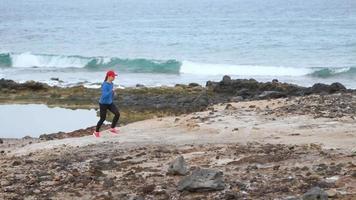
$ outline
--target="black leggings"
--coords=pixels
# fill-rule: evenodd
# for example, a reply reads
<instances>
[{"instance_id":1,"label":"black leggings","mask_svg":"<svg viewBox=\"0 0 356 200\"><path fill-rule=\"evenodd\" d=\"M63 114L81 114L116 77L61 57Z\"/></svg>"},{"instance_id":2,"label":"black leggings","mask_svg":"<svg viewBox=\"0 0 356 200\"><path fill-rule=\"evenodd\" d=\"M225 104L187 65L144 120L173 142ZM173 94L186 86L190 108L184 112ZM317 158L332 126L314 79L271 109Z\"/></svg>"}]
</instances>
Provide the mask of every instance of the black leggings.
<instances>
[{"instance_id":1,"label":"black leggings","mask_svg":"<svg viewBox=\"0 0 356 200\"><path fill-rule=\"evenodd\" d=\"M116 125L120 117L120 113L115 105L113 103L111 104L99 104L100 108L100 119L97 124L96 129L97 133L100 129L100 128L105 120L106 118L107 110L111 111L114 115L113 122L112 120L111 128L117 127L116 126Z\"/></svg>"}]
</instances>

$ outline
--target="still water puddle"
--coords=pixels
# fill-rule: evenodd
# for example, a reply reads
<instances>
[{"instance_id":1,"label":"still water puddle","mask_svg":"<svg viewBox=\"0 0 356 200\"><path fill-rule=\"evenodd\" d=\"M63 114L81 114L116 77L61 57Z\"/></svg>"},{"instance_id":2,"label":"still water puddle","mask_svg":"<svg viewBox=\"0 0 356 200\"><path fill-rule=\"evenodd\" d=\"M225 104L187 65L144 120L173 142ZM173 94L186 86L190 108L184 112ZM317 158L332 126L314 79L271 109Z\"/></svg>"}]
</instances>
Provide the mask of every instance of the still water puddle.
<instances>
[{"instance_id":1,"label":"still water puddle","mask_svg":"<svg viewBox=\"0 0 356 200\"><path fill-rule=\"evenodd\" d=\"M24 105L14 104L9 105L0 105L0 138L21 138L25 136L37 137L42 134L56 133L61 131L68 132L87 127L96 125L98 118L95 110L76 109L76 110L54 107L56 108L50 108L45 105L37 104L28 104Z\"/></svg>"}]
</instances>

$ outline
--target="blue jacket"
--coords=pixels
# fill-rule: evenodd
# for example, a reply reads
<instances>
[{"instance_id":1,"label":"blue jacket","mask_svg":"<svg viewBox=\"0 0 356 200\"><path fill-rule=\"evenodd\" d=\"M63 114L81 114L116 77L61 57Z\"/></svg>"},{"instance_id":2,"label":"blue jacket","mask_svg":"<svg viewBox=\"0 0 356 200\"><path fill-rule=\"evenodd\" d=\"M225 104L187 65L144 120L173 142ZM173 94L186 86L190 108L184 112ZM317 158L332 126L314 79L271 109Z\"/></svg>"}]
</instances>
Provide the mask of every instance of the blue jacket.
<instances>
[{"instance_id":1,"label":"blue jacket","mask_svg":"<svg viewBox=\"0 0 356 200\"><path fill-rule=\"evenodd\" d=\"M109 83L105 81L104 81L102 85L102 94L99 101L100 104L112 104L114 95L113 88L113 83Z\"/></svg>"}]
</instances>

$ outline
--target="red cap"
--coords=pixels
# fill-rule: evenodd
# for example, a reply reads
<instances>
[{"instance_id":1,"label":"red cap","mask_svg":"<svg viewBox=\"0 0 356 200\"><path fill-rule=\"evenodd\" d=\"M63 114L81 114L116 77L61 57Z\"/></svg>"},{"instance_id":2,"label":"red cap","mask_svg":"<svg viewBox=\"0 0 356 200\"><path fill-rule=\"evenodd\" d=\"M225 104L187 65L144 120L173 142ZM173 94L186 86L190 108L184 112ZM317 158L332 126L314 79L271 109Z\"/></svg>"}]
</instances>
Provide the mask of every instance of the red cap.
<instances>
[{"instance_id":1,"label":"red cap","mask_svg":"<svg viewBox=\"0 0 356 200\"><path fill-rule=\"evenodd\" d=\"M113 77L119 75L117 74L112 70L111 70L107 72L106 75L106 76L110 77L109 76Z\"/></svg>"}]
</instances>

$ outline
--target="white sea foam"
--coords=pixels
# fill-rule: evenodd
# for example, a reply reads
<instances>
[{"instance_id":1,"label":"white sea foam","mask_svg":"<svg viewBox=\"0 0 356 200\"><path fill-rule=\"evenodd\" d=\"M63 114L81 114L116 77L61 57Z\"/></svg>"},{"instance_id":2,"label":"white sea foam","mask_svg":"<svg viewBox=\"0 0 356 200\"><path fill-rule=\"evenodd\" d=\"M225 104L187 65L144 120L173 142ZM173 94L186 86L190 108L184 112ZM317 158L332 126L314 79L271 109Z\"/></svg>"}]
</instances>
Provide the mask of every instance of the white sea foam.
<instances>
[{"instance_id":1,"label":"white sea foam","mask_svg":"<svg viewBox=\"0 0 356 200\"><path fill-rule=\"evenodd\" d=\"M91 60L87 58L83 58L75 56L50 55L39 55L33 54L29 52L24 52L26 53L16 54L10 54L11 61L13 67L59 67L63 68L72 67L81 68L85 66L85 65Z\"/></svg>"},{"instance_id":2,"label":"white sea foam","mask_svg":"<svg viewBox=\"0 0 356 200\"><path fill-rule=\"evenodd\" d=\"M182 73L188 74L211 75L230 75L253 76L303 76L311 73L314 70L310 68L300 68L277 66L268 66L246 65L235 65L213 64L199 63L187 61L183 61L180 71Z\"/></svg>"}]
</instances>

